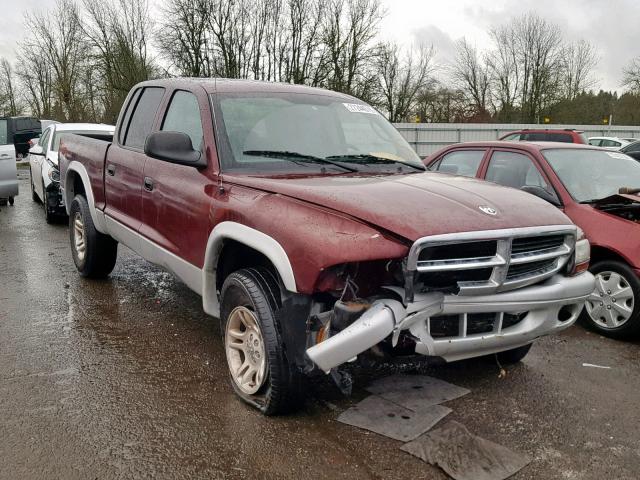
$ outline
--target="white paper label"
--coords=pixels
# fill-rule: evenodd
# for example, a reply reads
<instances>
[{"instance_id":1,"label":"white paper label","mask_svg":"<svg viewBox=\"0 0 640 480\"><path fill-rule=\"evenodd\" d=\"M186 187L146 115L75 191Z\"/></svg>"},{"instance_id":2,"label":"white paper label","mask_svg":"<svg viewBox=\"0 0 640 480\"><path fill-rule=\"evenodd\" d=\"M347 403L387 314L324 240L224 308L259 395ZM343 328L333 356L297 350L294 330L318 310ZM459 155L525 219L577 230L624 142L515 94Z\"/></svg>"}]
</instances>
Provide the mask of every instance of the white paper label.
<instances>
[{"instance_id":1,"label":"white paper label","mask_svg":"<svg viewBox=\"0 0 640 480\"><path fill-rule=\"evenodd\" d=\"M343 103L343 104L347 110L353 113L379 114L374 108L368 105L357 104L349 103Z\"/></svg>"}]
</instances>

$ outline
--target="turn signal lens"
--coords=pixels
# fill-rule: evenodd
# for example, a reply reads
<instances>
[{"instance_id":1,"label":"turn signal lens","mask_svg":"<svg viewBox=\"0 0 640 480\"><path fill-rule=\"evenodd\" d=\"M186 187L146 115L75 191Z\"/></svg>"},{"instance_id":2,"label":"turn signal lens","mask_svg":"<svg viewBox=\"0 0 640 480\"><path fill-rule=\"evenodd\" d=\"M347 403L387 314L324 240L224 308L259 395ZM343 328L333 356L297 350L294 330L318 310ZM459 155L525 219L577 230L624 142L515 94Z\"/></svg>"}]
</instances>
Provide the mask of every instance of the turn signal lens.
<instances>
[{"instance_id":1,"label":"turn signal lens","mask_svg":"<svg viewBox=\"0 0 640 480\"><path fill-rule=\"evenodd\" d=\"M590 244L583 231L578 226L577 233L577 239L575 247L574 256L574 267L572 270L572 274L574 275L587 270L589 266L590 256Z\"/></svg>"}]
</instances>

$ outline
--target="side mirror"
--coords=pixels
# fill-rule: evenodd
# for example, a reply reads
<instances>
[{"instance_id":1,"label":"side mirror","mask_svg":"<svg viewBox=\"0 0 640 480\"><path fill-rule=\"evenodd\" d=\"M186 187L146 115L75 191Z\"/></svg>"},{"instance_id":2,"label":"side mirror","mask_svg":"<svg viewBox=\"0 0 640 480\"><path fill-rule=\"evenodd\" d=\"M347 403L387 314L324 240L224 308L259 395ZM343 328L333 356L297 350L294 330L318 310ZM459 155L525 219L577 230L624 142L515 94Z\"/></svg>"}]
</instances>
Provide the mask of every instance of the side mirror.
<instances>
[{"instance_id":1,"label":"side mirror","mask_svg":"<svg viewBox=\"0 0 640 480\"><path fill-rule=\"evenodd\" d=\"M41 145L35 145L29 149L29 153L30 155L39 156L44 156L44 151Z\"/></svg>"},{"instance_id":2,"label":"side mirror","mask_svg":"<svg viewBox=\"0 0 640 480\"><path fill-rule=\"evenodd\" d=\"M557 207L563 206L556 194L548 191L542 187L530 185L521 187L521 190L536 196L548 202Z\"/></svg>"},{"instance_id":3,"label":"side mirror","mask_svg":"<svg viewBox=\"0 0 640 480\"><path fill-rule=\"evenodd\" d=\"M147 156L172 163L196 167L201 168L206 166L206 161L201 152L193 149L191 138L183 132L160 131L150 134L146 139L144 151Z\"/></svg>"}]
</instances>

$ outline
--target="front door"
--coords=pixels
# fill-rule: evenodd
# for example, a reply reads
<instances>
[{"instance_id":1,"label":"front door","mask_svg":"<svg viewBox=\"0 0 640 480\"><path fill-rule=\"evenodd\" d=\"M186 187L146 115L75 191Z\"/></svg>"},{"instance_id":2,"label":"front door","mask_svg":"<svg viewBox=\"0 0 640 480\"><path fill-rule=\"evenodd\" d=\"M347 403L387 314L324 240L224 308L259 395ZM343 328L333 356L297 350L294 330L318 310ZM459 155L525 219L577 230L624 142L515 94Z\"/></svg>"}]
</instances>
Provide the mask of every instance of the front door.
<instances>
[{"instance_id":1,"label":"front door","mask_svg":"<svg viewBox=\"0 0 640 480\"><path fill-rule=\"evenodd\" d=\"M142 222L142 206L141 193L143 185L145 160L144 147L147 135L151 132L155 124L158 110L166 89L158 87L148 87L139 89L132 95L120 125L118 137L108 151L105 167L105 189L106 205L105 210L109 232L116 238L121 239L126 238L125 243L129 243L138 231Z\"/></svg>"},{"instance_id":2,"label":"front door","mask_svg":"<svg viewBox=\"0 0 640 480\"><path fill-rule=\"evenodd\" d=\"M208 168L200 169L191 166L179 165L148 157L144 169L145 184L142 193L143 222L140 233L157 245L199 268L203 265L209 229L210 195L213 185L207 174ZM204 156L203 117L211 114L201 112L197 97L191 92L176 89L172 96L159 130L187 133L190 138L194 149L200 150ZM208 106L207 98L203 97L201 103ZM146 252L145 256L149 258L154 252Z\"/></svg>"}]
</instances>

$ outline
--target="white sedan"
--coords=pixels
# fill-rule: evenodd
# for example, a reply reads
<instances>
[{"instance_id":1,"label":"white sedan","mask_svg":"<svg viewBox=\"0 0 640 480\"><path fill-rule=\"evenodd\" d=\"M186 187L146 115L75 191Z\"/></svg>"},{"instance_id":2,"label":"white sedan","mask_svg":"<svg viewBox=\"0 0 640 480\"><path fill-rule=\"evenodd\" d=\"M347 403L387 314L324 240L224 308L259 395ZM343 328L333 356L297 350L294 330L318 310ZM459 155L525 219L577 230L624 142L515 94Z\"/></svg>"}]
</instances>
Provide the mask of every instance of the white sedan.
<instances>
[{"instance_id":1,"label":"white sedan","mask_svg":"<svg viewBox=\"0 0 640 480\"><path fill-rule=\"evenodd\" d=\"M591 137L588 139L588 143L593 146L602 147L611 150L618 150L623 147L630 143L626 140L621 138L615 137Z\"/></svg>"},{"instance_id":2,"label":"white sedan","mask_svg":"<svg viewBox=\"0 0 640 480\"><path fill-rule=\"evenodd\" d=\"M59 183L58 152L61 137L66 134L76 134L91 137L111 140L114 133L115 127L111 125L84 123L55 123L48 126L43 132L39 140L29 151L29 158L31 178L31 189L33 201L42 202L47 223L52 223L57 216L61 216L65 214L63 199L60 193Z\"/></svg>"}]
</instances>

